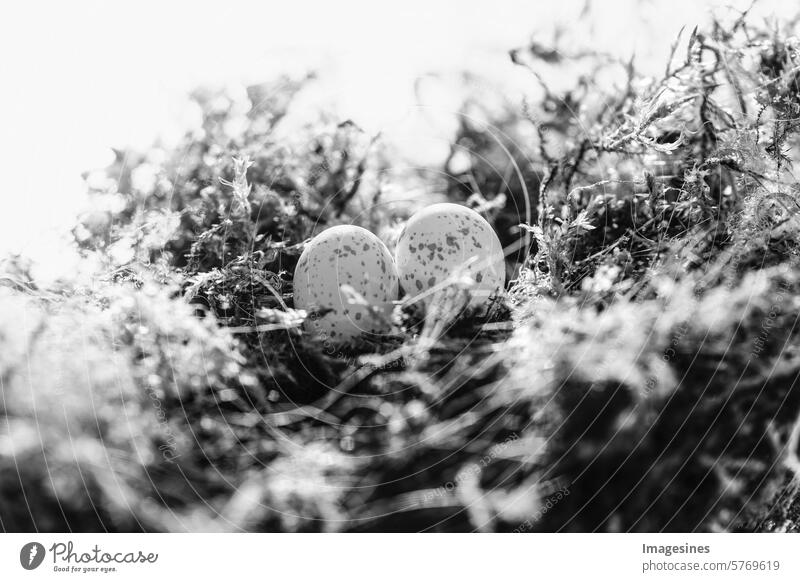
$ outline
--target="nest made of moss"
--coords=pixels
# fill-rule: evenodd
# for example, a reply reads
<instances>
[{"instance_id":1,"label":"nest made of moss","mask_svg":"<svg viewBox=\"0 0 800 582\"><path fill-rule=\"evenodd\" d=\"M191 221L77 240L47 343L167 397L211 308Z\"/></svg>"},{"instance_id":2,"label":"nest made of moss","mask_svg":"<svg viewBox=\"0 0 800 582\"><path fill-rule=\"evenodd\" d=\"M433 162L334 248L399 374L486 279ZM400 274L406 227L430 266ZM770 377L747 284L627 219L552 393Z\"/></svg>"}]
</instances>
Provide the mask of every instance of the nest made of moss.
<instances>
[{"instance_id":1,"label":"nest made of moss","mask_svg":"<svg viewBox=\"0 0 800 582\"><path fill-rule=\"evenodd\" d=\"M398 308L393 333L380 340L333 352L302 333L303 313L292 309L292 272L307 239L330 224L358 223L391 240L409 210L382 203L388 181L428 181L431 174L402 175L392 167L393 152L352 122L323 118L310 122L301 138L281 128L303 83L283 81L251 88L244 105L219 92L197 91L205 122L173 151L120 152L112 168L87 176L97 204L74 229L81 251L102 266L102 276L88 286L38 287L22 260L6 261L0 306L0 378L3 392L0 443L0 525L6 531L676 531L797 530L800 414L797 314L800 307L798 193L791 171L798 143L800 56L795 21L778 28L761 26L746 15L683 35L660 78L641 78L632 64L588 52L546 51L537 43L510 52L543 83L538 99L497 115L492 129L464 114L453 148L469 155L469 169L443 173L436 193L473 206L491 220L509 252L509 292L486 312L442 321ZM545 68L556 64L585 70L571 90L556 92L546 82ZM598 81L611 70L622 82L611 89Z\"/></svg>"}]
</instances>

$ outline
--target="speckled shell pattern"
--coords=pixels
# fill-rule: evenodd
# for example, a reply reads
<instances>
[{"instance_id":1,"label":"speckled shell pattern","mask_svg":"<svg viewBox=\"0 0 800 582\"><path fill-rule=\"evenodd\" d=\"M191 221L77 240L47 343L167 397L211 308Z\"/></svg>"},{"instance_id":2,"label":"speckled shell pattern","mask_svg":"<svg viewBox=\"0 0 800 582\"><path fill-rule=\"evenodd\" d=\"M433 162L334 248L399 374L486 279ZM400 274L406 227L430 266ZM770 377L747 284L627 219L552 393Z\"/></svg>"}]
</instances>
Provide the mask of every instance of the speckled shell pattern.
<instances>
[{"instance_id":1,"label":"speckled shell pattern","mask_svg":"<svg viewBox=\"0 0 800 582\"><path fill-rule=\"evenodd\" d=\"M376 334L388 331L386 323L390 318L394 301L398 295L398 277L392 256L385 244L372 233L363 228L351 225L342 225L332 227L320 233L307 245L298 262L294 277L294 302L296 308L314 312L330 309L325 315L306 318L304 328L319 339L336 345L350 342L363 334ZM363 301L341 286L349 286L362 297Z\"/></svg>"},{"instance_id":2,"label":"speckled shell pattern","mask_svg":"<svg viewBox=\"0 0 800 582\"><path fill-rule=\"evenodd\" d=\"M490 224L476 212L466 207L449 203L432 205L417 212L409 220L400 236L395 254L400 283L405 292L413 297L424 293L424 304L429 304L433 297L433 292L425 293L460 273L469 275L475 282L472 292L471 304L476 306L504 287L505 279L504 255L501 243Z\"/></svg>"}]
</instances>

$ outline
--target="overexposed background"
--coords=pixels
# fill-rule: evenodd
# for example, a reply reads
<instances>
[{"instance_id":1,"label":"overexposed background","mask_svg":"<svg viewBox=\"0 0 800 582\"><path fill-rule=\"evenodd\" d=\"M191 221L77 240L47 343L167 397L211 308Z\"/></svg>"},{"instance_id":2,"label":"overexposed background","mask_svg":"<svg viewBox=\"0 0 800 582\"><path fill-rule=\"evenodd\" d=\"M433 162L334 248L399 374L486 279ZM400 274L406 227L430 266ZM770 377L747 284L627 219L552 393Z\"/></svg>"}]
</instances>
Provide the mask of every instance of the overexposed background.
<instances>
[{"instance_id":1,"label":"overexposed background","mask_svg":"<svg viewBox=\"0 0 800 582\"><path fill-rule=\"evenodd\" d=\"M185 94L199 84L238 86L267 80L283 72L298 76L312 68L320 74L303 106L327 108L393 140L420 164L427 152L435 164L436 150L417 147L433 138L446 141L447 126L437 126L430 116L420 117L414 79L426 73L467 71L488 77L510 99L521 98L532 82L529 73L511 64L506 52L534 37L547 42L559 27L574 33L582 21L578 40L627 57L635 52L640 67L662 67L667 53L680 28L703 22L712 7L746 8L751 1L631 0L463 1L406 0L396 3L343 1L223 2L136 2L7 2L0 10L0 201L0 253L21 252L36 260L44 277L71 269L74 259L67 232L86 201L81 173L112 161L110 147L145 147L158 137L169 143L196 121ZM456 105L445 92L437 103L424 105L445 110ZM768 15L781 1L759 3L757 12Z\"/></svg>"}]
</instances>

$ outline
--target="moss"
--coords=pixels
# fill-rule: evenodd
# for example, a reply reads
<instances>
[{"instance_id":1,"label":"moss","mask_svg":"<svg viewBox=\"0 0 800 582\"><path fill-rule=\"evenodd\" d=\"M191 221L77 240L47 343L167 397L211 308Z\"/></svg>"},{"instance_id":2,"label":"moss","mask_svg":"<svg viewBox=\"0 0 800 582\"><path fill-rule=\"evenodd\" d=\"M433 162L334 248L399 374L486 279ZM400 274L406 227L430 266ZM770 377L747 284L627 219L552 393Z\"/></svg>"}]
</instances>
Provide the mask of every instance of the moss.
<instances>
[{"instance_id":1,"label":"moss","mask_svg":"<svg viewBox=\"0 0 800 582\"><path fill-rule=\"evenodd\" d=\"M81 251L102 268L91 290L66 281L54 289L39 288L20 257L4 263L0 317L0 378L3 390L0 448L0 523L5 530L516 531L797 530L798 353L798 192L789 172L797 144L797 50L790 29L763 26L746 17L687 34L684 54L674 53L662 78L642 79L631 63L537 44L512 50L512 61L529 68L542 84L541 99L495 113L494 123L481 126L465 115L435 194L478 208L517 251L509 256L510 292L484 310L459 311L461 289L443 296L436 317L407 305L396 311L391 335L336 349L307 337L292 303L292 273L306 240L329 225L352 221L385 234L400 230L405 215L380 204L383 182L420 180L393 167L391 152L351 122L319 117L297 132L283 127L303 82L251 87L245 103L208 89L194 93L204 121L172 151L121 152L104 174L88 176L97 206L75 226ZM540 59L570 62L587 71L566 91L549 88L536 66ZM611 89L598 80L613 68L623 83ZM465 114L483 105L478 94L466 104Z\"/></svg>"}]
</instances>

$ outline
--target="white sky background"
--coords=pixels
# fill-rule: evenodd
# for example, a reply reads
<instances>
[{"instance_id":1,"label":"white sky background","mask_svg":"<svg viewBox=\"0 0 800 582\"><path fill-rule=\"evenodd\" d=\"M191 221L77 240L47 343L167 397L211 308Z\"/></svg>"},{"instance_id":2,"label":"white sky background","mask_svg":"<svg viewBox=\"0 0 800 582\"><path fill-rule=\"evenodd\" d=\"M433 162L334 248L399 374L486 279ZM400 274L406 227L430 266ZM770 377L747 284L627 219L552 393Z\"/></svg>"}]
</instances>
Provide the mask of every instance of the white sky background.
<instances>
[{"instance_id":1,"label":"white sky background","mask_svg":"<svg viewBox=\"0 0 800 582\"><path fill-rule=\"evenodd\" d=\"M587 0L507 1L446 1L358 2L339 0L312 2L154 2L137 0L129 2L4 2L0 12L0 255L11 250L30 255L44 267L44 276L72 268L66 234L86 202L80 173L110 162L109 147L146 146L159 135L174 138L189 122L185 94L199 84L238 84L265 81L281 72L320 71L317 103L405 145L408 151L418 151L413 142L434 136L446 139L435 126L426 127L415 115L414 79L423 73L468 70L508 87L507 98L521 98L530 75L508 62L507 49L524 44L531 36L548 41L556 25L573 26ZM669 47L682 24L690 28L705 19L710 5L748 6L750 1L634 0L590 0L588 16L592 31L587 40L592 46L628 56L635 50L640 64L662 66ZM758 13L767 13L780 2L766 1Z\"/></svg>"}]
</instances>

